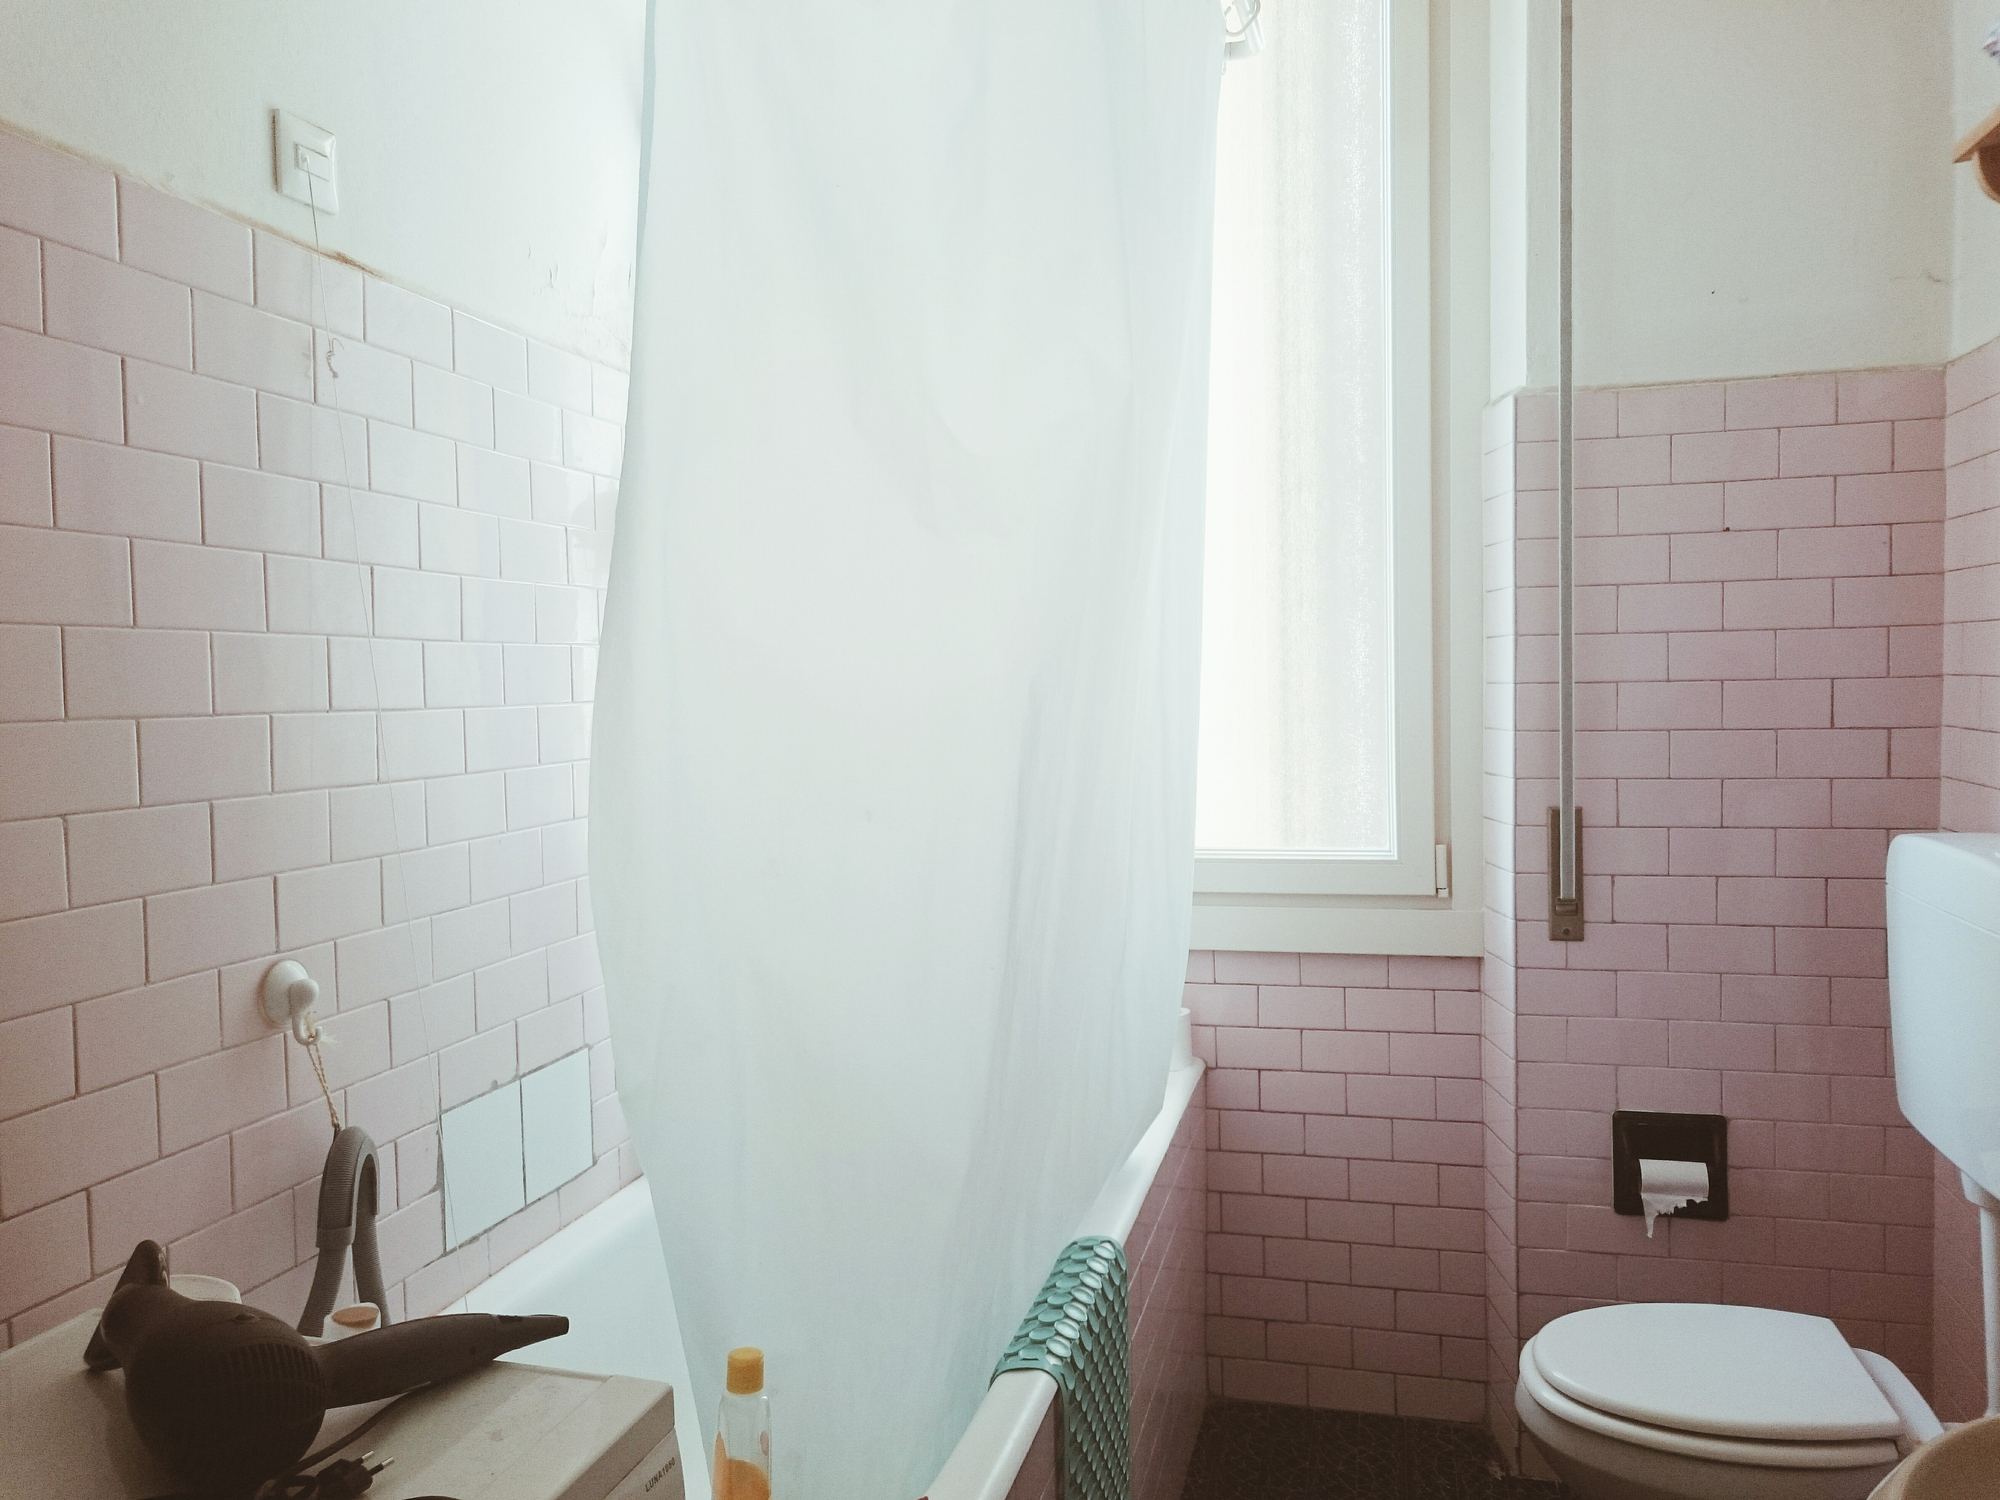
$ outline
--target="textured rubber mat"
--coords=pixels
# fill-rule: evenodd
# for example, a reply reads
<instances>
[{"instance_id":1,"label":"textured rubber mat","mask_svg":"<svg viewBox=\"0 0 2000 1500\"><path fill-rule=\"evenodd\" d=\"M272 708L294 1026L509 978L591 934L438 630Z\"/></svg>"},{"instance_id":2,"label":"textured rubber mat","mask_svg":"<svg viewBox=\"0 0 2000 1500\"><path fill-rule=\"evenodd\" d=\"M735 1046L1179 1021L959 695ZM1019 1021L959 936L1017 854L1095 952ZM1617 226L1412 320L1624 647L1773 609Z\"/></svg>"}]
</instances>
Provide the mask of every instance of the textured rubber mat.
<instances>
[{"instance_id":1,"label":"textured rubber mat","mask_svg":"<svg viewBox=\"0 0 2000 1500\"><path fill-rule=\"evenodd\" d=\"M1122 1246L1109 1236L1078 1239L1064 1248L1035 1302L993 1373L1024 1369L1045 1370L1059 1386L1058 1427L1059 1478L1063 1500L1130 1500L1128 1325L1127 1263Z\"/></svg>"}]
</instances>

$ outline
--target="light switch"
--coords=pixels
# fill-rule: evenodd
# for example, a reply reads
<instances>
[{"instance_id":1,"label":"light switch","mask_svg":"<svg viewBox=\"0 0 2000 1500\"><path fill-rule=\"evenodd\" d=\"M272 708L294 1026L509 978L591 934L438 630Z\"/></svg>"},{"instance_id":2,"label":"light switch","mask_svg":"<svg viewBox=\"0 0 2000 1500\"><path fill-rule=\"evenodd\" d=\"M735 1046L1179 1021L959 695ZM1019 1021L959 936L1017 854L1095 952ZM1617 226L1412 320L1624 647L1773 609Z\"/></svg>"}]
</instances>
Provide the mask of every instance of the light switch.
<instances>
[{"instance_id":1,"label":"light switch","mask_svg":"<svg viewBox=\"0 0 2000 1500\"><path fill-rule=\"evenodd\" d=\"M320 213L338 213L339 202L335 135L283 110L273 110L274 177L277 190L283 195L314 206Z\"/></svg>"}]
</instances>

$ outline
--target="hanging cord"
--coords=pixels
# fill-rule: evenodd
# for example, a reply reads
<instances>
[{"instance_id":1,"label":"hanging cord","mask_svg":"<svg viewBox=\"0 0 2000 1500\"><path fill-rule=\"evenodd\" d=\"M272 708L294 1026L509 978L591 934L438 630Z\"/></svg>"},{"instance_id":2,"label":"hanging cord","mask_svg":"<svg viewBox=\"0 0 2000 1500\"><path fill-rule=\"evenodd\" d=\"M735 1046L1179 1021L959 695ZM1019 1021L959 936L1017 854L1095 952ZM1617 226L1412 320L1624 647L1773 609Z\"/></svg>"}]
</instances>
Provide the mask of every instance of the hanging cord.
<instances>
[{"instance_id":1,"label":"hanging cord","mask_svg":"<svg viewBox=\"0 0 2000 1500\"><path fill-rule=\"evenodd\" d=\"M312 1067L326 1106L333 1134L337 1136L343 1127L331 1092L321 1047L323 1033L316 1026L310 1039L305 1045L305 1050Z\"/></svg>"}]
</instances>

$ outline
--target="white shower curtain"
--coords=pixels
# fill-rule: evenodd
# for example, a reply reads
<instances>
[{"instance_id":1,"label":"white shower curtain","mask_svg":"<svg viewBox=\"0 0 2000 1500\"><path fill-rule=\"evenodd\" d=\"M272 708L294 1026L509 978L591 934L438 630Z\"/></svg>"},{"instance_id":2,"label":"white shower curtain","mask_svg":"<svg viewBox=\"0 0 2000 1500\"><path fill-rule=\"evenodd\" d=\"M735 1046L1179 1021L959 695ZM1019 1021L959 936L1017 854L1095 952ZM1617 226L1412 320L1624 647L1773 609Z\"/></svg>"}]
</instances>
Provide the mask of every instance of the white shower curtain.
<instances>
[{"instance_id":1,"label":"white shower curtain","mask_svg":"<svg viewBox=\"0 0 2000 1500\"><path fill-rule=\"evenodd\" d=\"M1189 917L1214 112L1223 38L1215 0L656 0L631 409L598 686L590 862L622 1101L652 1190L709 1441L728 1347L766 1348L778 1494L786 1500L911 1500L933 1477L980 1399L993 1363L1092 1198L1159 1108L1183 974Z\"/></svg>"}]
</instances>

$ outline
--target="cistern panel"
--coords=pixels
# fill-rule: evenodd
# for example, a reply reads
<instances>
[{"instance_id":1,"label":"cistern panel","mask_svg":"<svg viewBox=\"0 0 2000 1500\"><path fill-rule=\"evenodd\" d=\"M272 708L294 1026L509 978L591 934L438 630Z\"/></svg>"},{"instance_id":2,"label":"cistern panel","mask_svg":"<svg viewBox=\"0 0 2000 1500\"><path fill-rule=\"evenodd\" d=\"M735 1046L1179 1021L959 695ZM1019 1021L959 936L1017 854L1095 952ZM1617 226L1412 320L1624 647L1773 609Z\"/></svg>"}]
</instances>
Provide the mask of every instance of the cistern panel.
<instances>
[{"instance_id":1,"label":"cistern panel","mask_svg":"<svg viewBox=\"0 0 2000 1500\"><path fill-rule=\"evenodd\" d=\"M1989 1192L2000 1194L2000 834L1902 834L1891 843L1887 869L1887 927L1892 1031L1898 1103L1908 1120L1945 1155Z\"/></svg>"}]
</instances>

